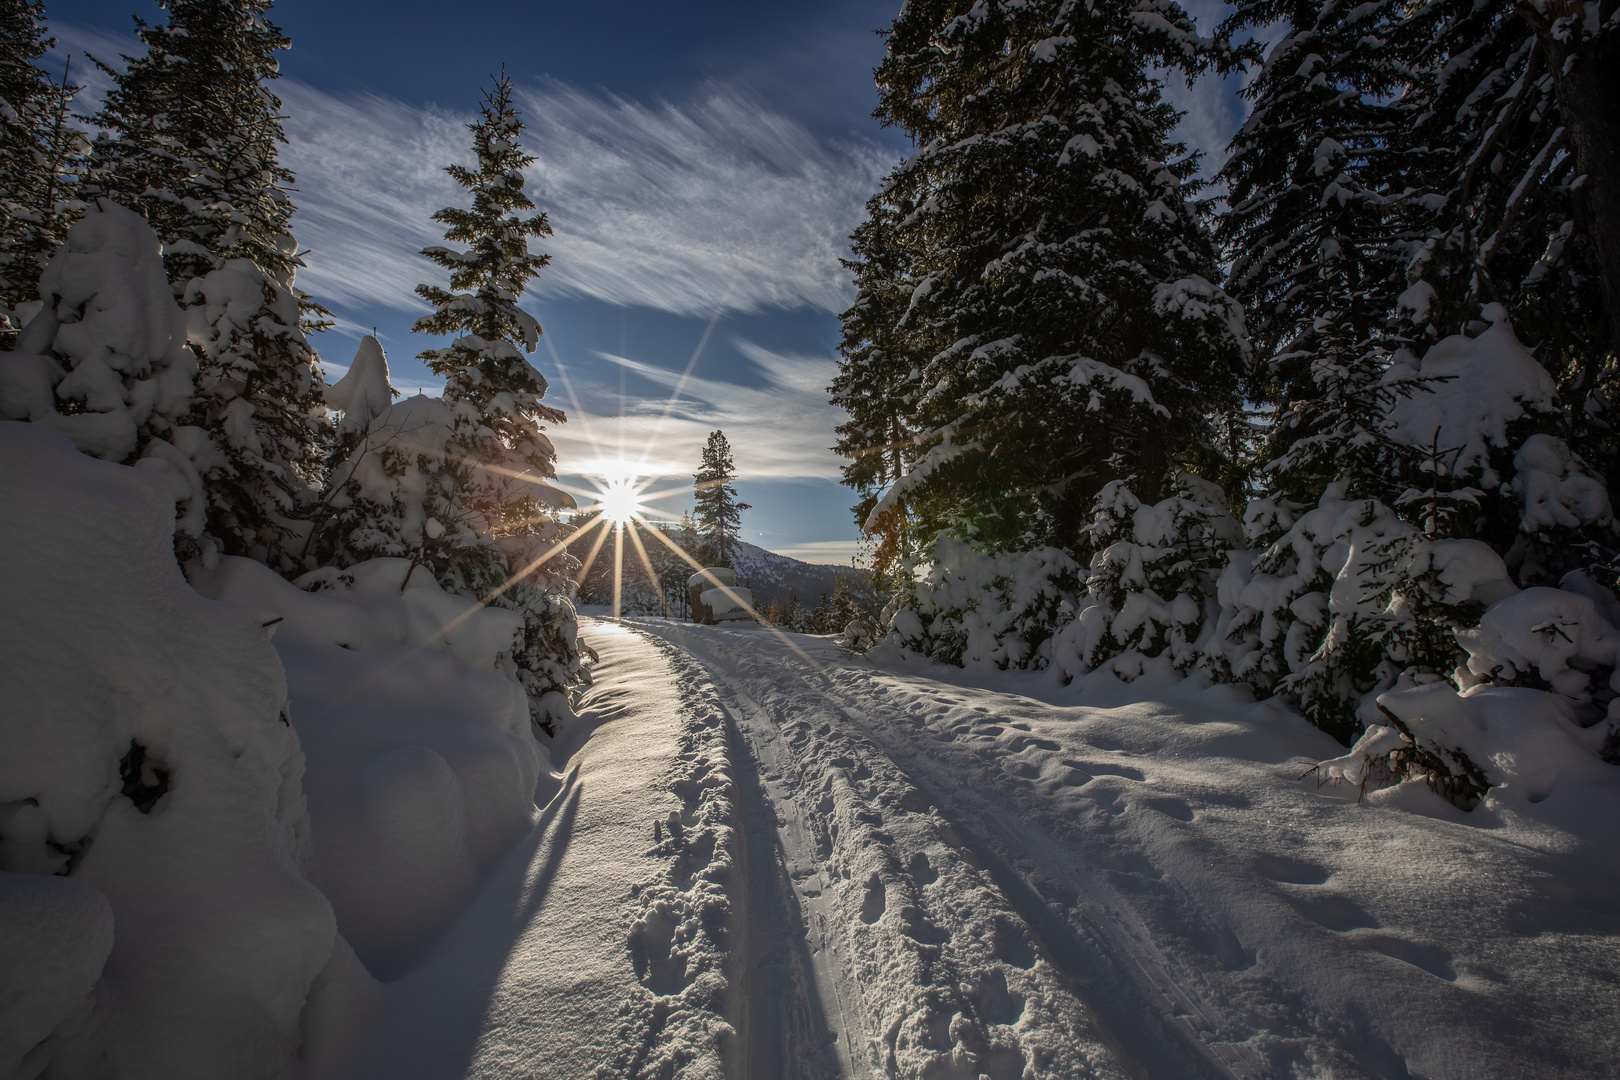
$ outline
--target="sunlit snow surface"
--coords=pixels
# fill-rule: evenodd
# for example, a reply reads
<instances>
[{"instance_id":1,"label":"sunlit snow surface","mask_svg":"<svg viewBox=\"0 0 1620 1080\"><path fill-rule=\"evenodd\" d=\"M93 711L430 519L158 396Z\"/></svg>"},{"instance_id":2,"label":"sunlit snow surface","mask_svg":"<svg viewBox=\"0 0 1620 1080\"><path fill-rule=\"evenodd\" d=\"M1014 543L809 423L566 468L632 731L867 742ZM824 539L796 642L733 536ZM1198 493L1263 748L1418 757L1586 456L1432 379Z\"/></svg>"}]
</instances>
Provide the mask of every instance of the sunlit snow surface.
<instances>
[{"instance_id":1,"label":"sunlit snow surface","mask_svg":"<svg viewBox=\"0 0 1620 1080\"><path fill-rule=\"evenodd\" d=\"M994 1078L1104 1076L1604 1076L1615 1058L1620 878L1607 828L1620 807L1614 782L1568 784L1539 804L1483 807L1466 816L1417 784L1368 795L1300 775L1342 748L1295 717L1224 688L1095 678L1083 691L1042 675L959 671L893 655L881 664L845 655L830 639L794 637L809 659L766 632L645 619L586 626L605 659L579 733L552 750L562 774L537 831L506 857L472 906L415 970L388 988L390 1013L358 1075L404 1077L657 1074L658 1064L753 1077L987 1075Z\"/></svg>"}]
</instances>

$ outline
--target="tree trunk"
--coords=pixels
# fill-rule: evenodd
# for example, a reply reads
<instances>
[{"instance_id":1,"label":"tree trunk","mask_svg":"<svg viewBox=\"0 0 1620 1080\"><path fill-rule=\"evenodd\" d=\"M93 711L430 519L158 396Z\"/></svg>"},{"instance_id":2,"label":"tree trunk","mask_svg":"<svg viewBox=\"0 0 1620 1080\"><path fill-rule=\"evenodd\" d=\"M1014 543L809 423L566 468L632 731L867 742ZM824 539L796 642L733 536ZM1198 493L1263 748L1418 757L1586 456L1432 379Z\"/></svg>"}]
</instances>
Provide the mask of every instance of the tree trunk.
<instances>
[{"instance_id":1,"label":"tree trunk","mask_svg":"<svg viewBox=\"0 0 1620 1080\"><path fill-rule=\"evenodd\" d=\"M1567 132L1577 175L1585 178L1573 194L1578 222L1589 238L1600 277L1610 352L1620 356L1620 30L1601 30L1592 37L1579 20L1586 5L1601 9L1600 24L1612 16L1617 0L1546 0L1541 10L1522 2L1517 10L1535 31L1554 80L1560 115ZM1562 41L1554 33L1556 21L1571 16L1577 21Z\"/></svg>"}]
</instances>

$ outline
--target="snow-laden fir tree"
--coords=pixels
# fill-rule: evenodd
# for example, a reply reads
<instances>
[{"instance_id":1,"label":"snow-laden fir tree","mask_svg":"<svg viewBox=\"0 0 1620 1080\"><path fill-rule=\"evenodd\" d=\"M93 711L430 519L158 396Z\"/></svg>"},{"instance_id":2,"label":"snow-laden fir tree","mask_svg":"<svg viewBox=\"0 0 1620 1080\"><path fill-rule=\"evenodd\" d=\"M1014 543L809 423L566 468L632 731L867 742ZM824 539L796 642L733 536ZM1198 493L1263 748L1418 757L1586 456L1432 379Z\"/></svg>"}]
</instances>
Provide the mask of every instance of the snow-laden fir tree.
<instances>
[{"instance_id":1,"label":"snow-laden fir tree","mask_svg":"<svg viewBox=\"0 0 1620 1080\"><path fill-rule=\"evenodd\" d=\"M1122 481L1149 506L1169 495L1173 476L1185 468L1227 483L1238 476L1231 435L1241 416L1240 378L1249 357L1241 307L1212 282L1220 275L1204 203L1197 198L1196 159L1169 138L1178 119L1149 68L1189 75L1237 58L1225 44L1197 36L1190 18L1175 4L1021 2L909 3L888 32L888 54L878 71L880 120L904 128L920 149L889 176L854 244L859 297L845 317L844 366L834 397L853 417L841 449L858 456L848 478L870 496L882 482L888 491L864 502L867 528L911 529L922 547L942 531L991 558L1050 547L1070 560L1088 561L1093 501L1106 484ZM918 598L915 605L954 626L957 601ZM996 580L967 568L964 548L945 558L953 578ZM1035 642L1051 633L1029 624L1020 662L1041 662ZM1062 611L1057 592L1047 602L1018 599L1020 609Z\"/></svg>"},{"instance_id":2,"label":"snow-laden fir tree","mask_svg":"<svg viewBox=\"0 0 1620 1080\"><path fill-rule=\"evenodd\" d=\"M330 431L322 407L316 355L304 334L308 318L322 314L293 284L299 257L290 231L292 174L278 162L283 135L279 101L266 84L278 76L276 54L290 42L267 18L269 0L168 0L166 25L135 21L146 54L127 58L125 71L101 64L115 82L95 120L106 132L94 142L85 189L139 210L159 233L174 294L187 311L189 339L201 362L192 422L211 436L194 461L207 479L210 502L207 534L226 552L257 558L286 573L305 568L296 555L307 547L307 514L328 462Z\"/></svg>"},{"instance_id":3,"label":"snow-laden fir tree","mask_svg":"<svg viewBox=\"0 0 1620 1080\"><path fill-rule=\"evenodd\" d=\"M422 254L450 272L450 287L424 284L416 290L435 310L415 323L416 332L451 337L449 344L419 354L446 383L442 399L419 396L393 404L370 421L365 436L334 473L334 520L322 532L324 559L343 565L374 556L403 556L426 566L446 590L519 611L524 615L524 640L514 654L538 724L549 727L566 713L566 694L584 675L568 571L578 566L565 552L568 530L556 512L574 501L546 481L555 478L555 451L542 426L565 421L561 411L543 403L547 382L525 357L538 346L541 324L517 304L528 283L550 260L529 250L530 239L551 234L548 222L525 193L523 170L534 158L519 147L523 124L512 102L513 85L503 74L485 94L478 121L470 125L477 166L450 165L447 170L472 196L472 207L447 207L434 215L456 247L432 246Z\"/></svg>"},{"instance_id":4,"label":"snow-laden fir tree","mask_svg":"<svg viewBox=\"0 0 1620 1080\"><path fill-rule=\"evenodd\" d=\"M1612 124L1620 121L1620 84L1595 74L1592 65L1616 64L1615 5L1577 4L1562 8L1452 3L1438 5L1444 26L1427 42L1409 97L1421 107L1420 120L1406 142L1417 147L1404 179L1424 195L1406 202L1412 233L1404 275L1411 283L1398 315L1425 346L1455 335L1508 335L1524 342L1548 376L1551 393L1528 405L1505 431L1488 435L1489 454L1463 454L1452 485L1477 487L1480 496L1461 527L1504 554L1521 585L1552 584L1570 570L1595 571L1615 586L1616 542L1607 520L1568 514L1559 526L1529 512L1520 491L1530 480L1507 482L1526 440L1556 439L1576 474L1620 480L1620 441L1614 438L1615 348L1614 290L1620 289L1620 238L1608 215L1620 213L1612 188L1620 187L1620 157L1613 147Z\"/></svg>"},{"instance_id":5,"label":"snow-laden fir tree","mask_svg":"<svg viewBox=\"0 0 1620 1080\"><path fill-rule=\"evenodd\" d=\"M703 449L700 468L694 475L694 516L699 536L699 560L710 566L729 567L740 538L741 513L751 508L749 504L739 502L732 481L737 474L728 439L718 430L710 433Z\"/></svg>"},{"instance_id":6,"label":"snow-laden fir tree","mask_svg":"<svg viewBox=\"0 0 1620 1080\"><path fill-rule=\"evenodd\" d=\"M36 0L13 0L0 6L0 320L0 348L10 348L23 321L17 312L18 305L39 300L37 284L44 266L65 240L67 230L82 208L76 187L88 138L73 124L69 108L78 88L69 83L66 70L60 85L34 64L55 40L45 36L43 4Z\"/></svg>"},{"instance_id":7,"label":"snow-laden fir tree","mask_svg":"<svg viewBox=\"0 0 1620 1080\"><path fill-rule=\"evenodd\" d=\"M1353 494L1392 500L1416 462L1413 451L1388 437L1382 418L1396 398L1422 391L1420 383L1388 384L1381 376L1405 340L1394 333L1393 314L1405 289L1406 243L1415 227L1402 212L1419 193L1399 180L1417 155L1407 138L1423 107L1408 94L1417 55L1435 29L1435 7L1382 0L1354 7L1332 3L1248 0L1221 28L1227 33L1280 23L1286 28L1245 92L1253 107L1220 174L1228 186L1229 211L1220 217L1218 235L1233 257L1226 287L1247 305L1249 328L1261 355L1250 393L1276 407L1263 455L1268 495L1311 504L1329 482L1347 477Z\"/></svg>"}]
</instances>

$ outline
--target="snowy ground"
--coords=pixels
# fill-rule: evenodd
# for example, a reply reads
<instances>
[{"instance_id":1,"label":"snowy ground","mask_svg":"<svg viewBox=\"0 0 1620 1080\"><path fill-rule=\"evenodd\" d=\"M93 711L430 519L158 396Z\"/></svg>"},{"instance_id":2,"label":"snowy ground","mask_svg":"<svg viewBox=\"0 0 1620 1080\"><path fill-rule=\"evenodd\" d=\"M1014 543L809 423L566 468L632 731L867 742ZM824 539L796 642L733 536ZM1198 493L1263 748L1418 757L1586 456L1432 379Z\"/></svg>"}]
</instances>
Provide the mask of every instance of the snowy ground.
<instances>
[{"instance_id":1,"label":"snowy ground","mask_svg":"<svg viewBox=\"0 0 1620 1080\"><path fill-rule=\"evenodd\" d=\"M1091 680L1083 692L1035 675L964 672L897 658L883 665L846 655L829 639L641 619L587 624L586 636L603 655L580 729L550 752L557 774L533 829L489 874L472 903L410 971L384 987L385 1018L351 1074L378 1078L659 1076L808 1077L1603 1077L1620 1057L1620 862L1600 823L1620 820L1616 787L1556 792L1532 819L1509 811L1464 815L1415 784L1365 799L1299 776L1341 748L1296 718L1219 688Z\"/></svg>"}]
</instances>

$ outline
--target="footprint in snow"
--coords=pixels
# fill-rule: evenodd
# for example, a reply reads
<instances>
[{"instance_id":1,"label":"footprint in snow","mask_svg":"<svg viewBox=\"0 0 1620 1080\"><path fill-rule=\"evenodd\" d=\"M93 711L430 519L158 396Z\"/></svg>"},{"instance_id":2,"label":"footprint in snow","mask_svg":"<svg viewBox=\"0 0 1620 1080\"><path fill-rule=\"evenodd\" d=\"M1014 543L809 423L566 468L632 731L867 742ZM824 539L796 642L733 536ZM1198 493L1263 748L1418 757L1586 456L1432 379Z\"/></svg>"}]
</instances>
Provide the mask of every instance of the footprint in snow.
<instances>
[{"instance_id":1,"label":"footprint in snow","mask_svg":"<svg viewBox=\"0 0 1620 1080\"><path fill-rule=\"evenodd\" d=\"M886 888L878 873L873 871L866 883L860 918L862 922L868 925L875 924L882 916L886 909Z\"/></svg>"}]
</instances>

